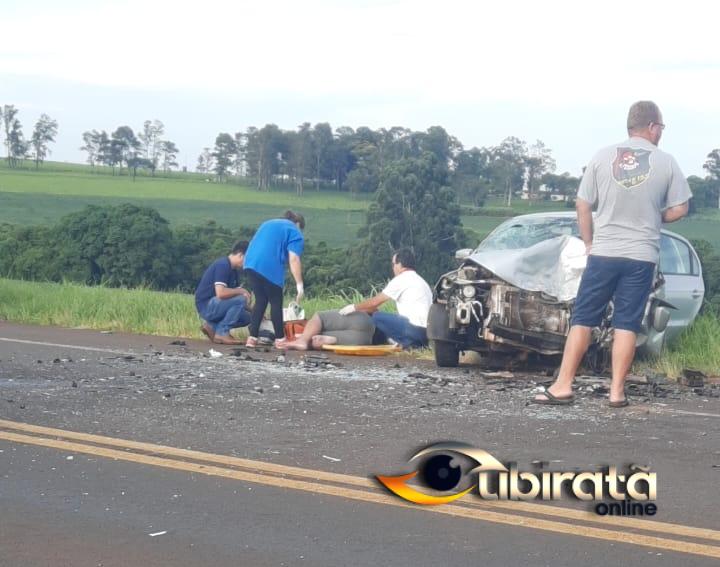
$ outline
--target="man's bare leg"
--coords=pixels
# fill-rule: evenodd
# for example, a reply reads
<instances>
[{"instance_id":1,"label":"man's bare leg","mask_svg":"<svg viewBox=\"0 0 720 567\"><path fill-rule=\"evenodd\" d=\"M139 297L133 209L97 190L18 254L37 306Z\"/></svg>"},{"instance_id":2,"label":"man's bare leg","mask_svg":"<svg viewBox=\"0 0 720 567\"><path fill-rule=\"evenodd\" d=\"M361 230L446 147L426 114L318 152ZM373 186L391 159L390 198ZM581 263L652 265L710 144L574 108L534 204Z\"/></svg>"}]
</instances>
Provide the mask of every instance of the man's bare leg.
<instances>
[{"instance_id":1,"label":"man's bare leg","mask_svg":"<svg viewBox=\"0 0 720 567\"><path fill-rule=\"evenodd\" d=\"M337 343L337 338L335 337L324 335L316 335L312 337L311 342L312 348L316 350L321 350L323 345L331 345Z\"/></svg>"},{"instance_id":2,"label":"man's bare leg","mask_svg":"<svg viewBox=\"0 0 720 567\"><path fill-rule=\"evenodd\" d=\"M548 389L554 396L562 398L567 397L572 395L572 385L578 368L589 346L591 338L592 328L578 325L572 326L567 338L563 354L563 358L557 379ZM535 399L540 400L544 400L548 398L542 394L538 394Z\"/></svg>"},{"instance_id":3,"label":"man's bare leg","mask_svg":"<svg viewBox=\"0 0 720 567\"><path fill-rule=\"evenodd\" d=\"M635 353L637 336L633 331L621 330L614 330L612 353L612 379L610 389L609 400L612 402L619 402L625 400L625 380L633 361Z\"/></svg>"},{"instance_id":4,"label":"man's bare leg","mask_svg":"<svg viewBox=\"0 0 720 567\"><path fill-rule=\"evenodd\" d=\"M282 348L289 350L308 350L310 347L311 341L313 337L320 334L322 330L322 323L318 315L316 314L308 321L303 331L303 333L294 340L287 343Z\"/></svg>"}]
</instances>

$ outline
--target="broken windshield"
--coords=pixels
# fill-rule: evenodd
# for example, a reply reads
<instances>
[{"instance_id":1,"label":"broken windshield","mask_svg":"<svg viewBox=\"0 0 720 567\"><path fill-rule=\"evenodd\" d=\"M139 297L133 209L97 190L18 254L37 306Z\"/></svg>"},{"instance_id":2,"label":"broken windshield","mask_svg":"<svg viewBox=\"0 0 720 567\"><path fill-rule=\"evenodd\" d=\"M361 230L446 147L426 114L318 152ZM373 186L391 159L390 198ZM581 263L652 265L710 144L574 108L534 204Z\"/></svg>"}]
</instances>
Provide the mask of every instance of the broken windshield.
<instances>
[{"instance_id":1,"label":"broken windshield","mask_svg":"<svg viewBox=\"0 0 720 567\"><path fill-rule=\"evenodd\" d=\"M580 237L576 217L545 217L543 218L513 218L501 224L477 247L476 252L494 250L522 249L528 248L546 240L556 237L566 235Z\"/></svg>"}]
</instances>

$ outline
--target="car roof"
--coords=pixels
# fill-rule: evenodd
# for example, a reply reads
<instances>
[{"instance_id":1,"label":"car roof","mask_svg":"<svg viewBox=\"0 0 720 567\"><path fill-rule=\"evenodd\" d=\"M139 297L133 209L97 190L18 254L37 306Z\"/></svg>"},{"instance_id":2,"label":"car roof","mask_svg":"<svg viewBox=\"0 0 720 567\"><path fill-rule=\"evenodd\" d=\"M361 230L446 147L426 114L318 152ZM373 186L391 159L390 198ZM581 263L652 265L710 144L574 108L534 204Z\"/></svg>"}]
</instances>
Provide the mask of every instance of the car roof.
<instances>
[{"instance_id":1,"label":"car roof","mask_svg":"<svg viewBox=\"0 0 720 567\"><path fill-rule=\"evenodd\" d=\"M572 211L549 211L544 212L530 213L507 218L505 222L516 219L526 219L535 218L539 219L566 218L576 217L576 213ZM664 234L678 238L688 244L690 244L689 240L680 234L674 232L663 228L661 231Z\"/></svg>"}]
</instances>

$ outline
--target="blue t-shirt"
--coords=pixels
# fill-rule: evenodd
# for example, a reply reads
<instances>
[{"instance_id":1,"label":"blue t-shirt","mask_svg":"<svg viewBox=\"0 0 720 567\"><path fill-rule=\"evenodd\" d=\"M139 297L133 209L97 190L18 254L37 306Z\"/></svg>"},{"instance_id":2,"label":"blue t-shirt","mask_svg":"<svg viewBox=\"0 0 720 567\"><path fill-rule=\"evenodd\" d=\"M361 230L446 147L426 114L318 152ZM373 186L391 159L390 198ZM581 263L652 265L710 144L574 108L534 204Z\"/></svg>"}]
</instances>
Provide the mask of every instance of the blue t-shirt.
<instances>
[{"instance_id":1,"label":"blue t-shirt","mask_svg":"<svg viewBox=\"0 0 720 567\"><path fill-rule=\"evenodd\" d=\"M231 266L229 258L226 256L217 259L206 269L197 287L195 294L195 299L196 307L200 312L206 307L208 302L215 296L215 284L223 284L230 288L236 288L238 284L237 272Z\"/></svg>"},{"instance_id":2,"label":"blue t-shirt","mask_svg":"<svg viewBox=\"0 0 720 567\"><path fill-rule=\"evenodd\" d=\"M289 251L301 257L304 247L304 238L302 233L292 221L285 219L274 219L265 222L260 226L250 243L245 257L244 268L253 270L261 275L274 284L282 287L284 283L285 268L288 263Z\"/></svg>"}]
</instances>

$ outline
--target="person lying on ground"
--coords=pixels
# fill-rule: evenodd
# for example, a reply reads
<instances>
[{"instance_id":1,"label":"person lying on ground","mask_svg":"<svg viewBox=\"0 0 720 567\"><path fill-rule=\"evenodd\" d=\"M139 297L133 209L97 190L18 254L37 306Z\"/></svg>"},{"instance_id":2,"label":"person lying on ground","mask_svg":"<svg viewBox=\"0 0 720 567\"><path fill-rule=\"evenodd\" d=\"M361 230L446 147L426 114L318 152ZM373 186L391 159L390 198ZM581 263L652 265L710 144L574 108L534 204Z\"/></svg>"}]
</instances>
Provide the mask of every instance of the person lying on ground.
<instances>
[{"instance_id":1,"label":"person lying on ground","mask_svg":"<svg viewBox=\"0 0 720 567\"><path fill-rule=\"evenodd\" d=\"M286 343L282 348L290 350L298 350L321 349L324 344L331 344L361 346L371 345L375 329L375 324L367 313L357 312L342 316L337 310L317 312L307 323L302 334L297 337L292 341Z\"/></svg>"},{"instance_id":2,"label":"person lying on ground","mask_svg":"<svg viewBox=\"0 0 720 567\"><path fill-rule=\"evenodd\" d=\"M233 247L229 255L216 259L205 271L199 283L195 293L196 308L203 321L201 331L212 341L219 344L237 345L243 343L231 336L231 329L247 326L250 322L251 294L246 290L238 286L238 270L243 268L245 255L248 245L248 241L238 241Z\"/></svg>"},{"instance_id":3,"label":"person lying on ground","mask_svg":"<svg viewBox=\"0 0 720 567\"><path fill-rule=\"evenodd\" d=\"M428 284L415 270L416 263L414 255L408 247L397 251L392 257L392 268L394 277L381 293L358 304L351 304L338 311L342 315L349 315L356 312L370 313L376 328L374 343L385 342L389 339L406 349L427 346L428 342L426 330L429 311L432 304L432 292ZM391 299L396 302L398 314L394 314L378 311L381 305Z\"/></svg>"}]
</instances>

